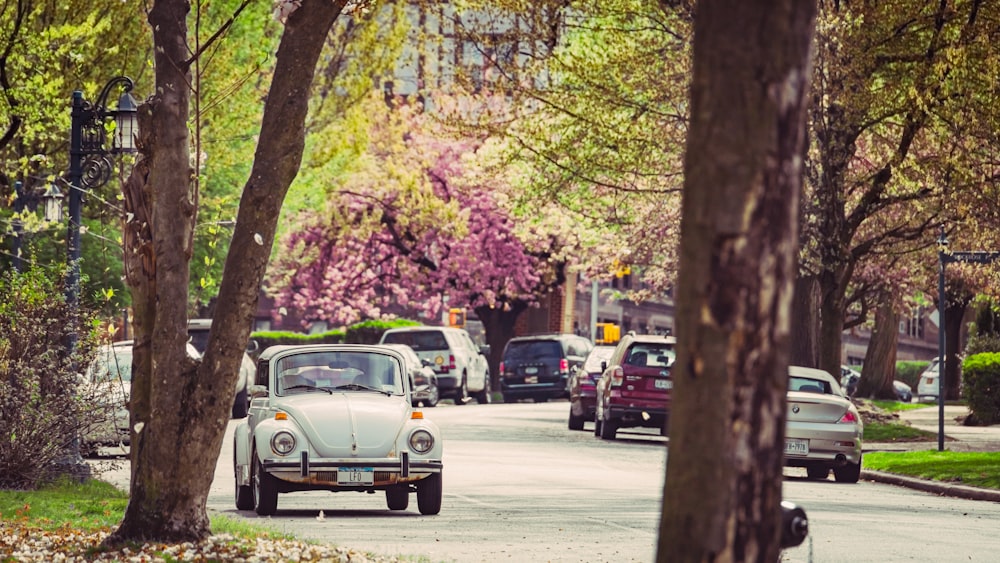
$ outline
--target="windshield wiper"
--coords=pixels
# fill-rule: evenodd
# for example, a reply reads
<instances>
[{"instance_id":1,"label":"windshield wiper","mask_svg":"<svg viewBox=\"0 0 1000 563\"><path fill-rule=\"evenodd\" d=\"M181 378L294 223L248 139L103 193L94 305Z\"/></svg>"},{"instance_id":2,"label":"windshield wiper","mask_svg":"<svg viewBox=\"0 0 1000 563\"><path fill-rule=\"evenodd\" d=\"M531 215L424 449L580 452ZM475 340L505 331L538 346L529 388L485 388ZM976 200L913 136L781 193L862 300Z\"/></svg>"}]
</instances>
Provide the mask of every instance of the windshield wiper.
<instances>
[{"instance_id":1,"label":"windshield wiper","mask_svg":"<svg viewBox=\"0 0 1000 563\"><path fill-rule=\"evenodd\" d=\"M301 385L295 385L285 389L286 392L292 390L298 389L315 390L327 392L328 394L332 394L332 391L326 388L299 384Z\"/></svg>"},{"instance_id":2,"label":"windshield wiper","mask_svg":"<svg viewBox=\"0 0 1000 563\"><path fill-rule=\"evenodd\" d=\"M362 390L378 392L383 394L390 397L392 393L387 391L370 387L365 385L354 383L338 385L335 389L340 390Z\"/></svg>"}]
</instances>

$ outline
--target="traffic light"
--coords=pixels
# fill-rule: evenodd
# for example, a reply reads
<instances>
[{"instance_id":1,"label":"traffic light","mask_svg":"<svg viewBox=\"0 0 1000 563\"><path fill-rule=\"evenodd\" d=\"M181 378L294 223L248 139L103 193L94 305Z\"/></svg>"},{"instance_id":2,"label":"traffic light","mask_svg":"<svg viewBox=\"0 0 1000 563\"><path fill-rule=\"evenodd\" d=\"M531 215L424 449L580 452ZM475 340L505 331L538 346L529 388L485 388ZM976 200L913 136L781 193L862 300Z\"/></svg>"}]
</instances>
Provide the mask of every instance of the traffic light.
<instances>
[{"instance_id":1,"label":"traffic light","mask_svg":"<svg viewBox=\"0 0 1000 563\"><path fill-rule=\"evenodd\" d=\"M449 311L449 326L460 328L464 328L466 324L466 310L459 308L451 308Z\"/></svg>"}]
</instances>

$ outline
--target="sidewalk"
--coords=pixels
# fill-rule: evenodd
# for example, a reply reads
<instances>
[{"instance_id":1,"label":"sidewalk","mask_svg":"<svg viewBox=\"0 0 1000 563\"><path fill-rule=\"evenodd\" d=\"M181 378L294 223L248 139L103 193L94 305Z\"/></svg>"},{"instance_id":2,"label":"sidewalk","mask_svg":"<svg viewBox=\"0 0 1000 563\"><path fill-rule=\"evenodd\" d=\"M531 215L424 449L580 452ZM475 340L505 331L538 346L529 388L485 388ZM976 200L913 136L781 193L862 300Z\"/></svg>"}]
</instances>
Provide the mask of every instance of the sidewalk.
<instances>
[{"instance_id":1,"label":"sidewalk","mask_svg":"<svg viewBox=\"0 0 1000 563\"><path fill-rule=\"evenodd\" d=\"M945 405L943 421L944 433L944 449L953 452L1000 452L1000 424L985 427L963 426L959 420L969 414L967 407ZM863 470L861 475L863 479L906 487L931 493L968 499L1000 502L1000 490L984 489L875 471ZM899 418L910 423L915 428L934 433L938 432L941 419L939 408L936 404L925 408L899 411ZM939 443L935 440L927 442L864 443L864 451L902 452L909 451L937 450Z\"/></svg>"}]
</instances>

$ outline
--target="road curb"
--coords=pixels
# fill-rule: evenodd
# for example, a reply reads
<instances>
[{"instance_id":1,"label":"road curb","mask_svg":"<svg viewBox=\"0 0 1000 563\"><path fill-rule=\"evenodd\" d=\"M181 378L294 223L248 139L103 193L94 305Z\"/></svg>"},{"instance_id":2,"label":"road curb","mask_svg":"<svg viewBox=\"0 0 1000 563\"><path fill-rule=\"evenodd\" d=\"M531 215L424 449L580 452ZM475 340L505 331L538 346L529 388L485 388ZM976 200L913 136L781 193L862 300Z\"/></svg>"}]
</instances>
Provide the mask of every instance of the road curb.
<instances>
[{"instance_id":1,"label":"road curb","mask_svg":"<svg viewBox=\"0 0 1000 563\"><path fill-rule=\"evenodd\" d=\"M878 471L868 470L862 470L861 475L862 479L905 487L941 495L973 500L1000 502L1000 490L985 489L911 477Z\"/></svg>"}]
</instances>

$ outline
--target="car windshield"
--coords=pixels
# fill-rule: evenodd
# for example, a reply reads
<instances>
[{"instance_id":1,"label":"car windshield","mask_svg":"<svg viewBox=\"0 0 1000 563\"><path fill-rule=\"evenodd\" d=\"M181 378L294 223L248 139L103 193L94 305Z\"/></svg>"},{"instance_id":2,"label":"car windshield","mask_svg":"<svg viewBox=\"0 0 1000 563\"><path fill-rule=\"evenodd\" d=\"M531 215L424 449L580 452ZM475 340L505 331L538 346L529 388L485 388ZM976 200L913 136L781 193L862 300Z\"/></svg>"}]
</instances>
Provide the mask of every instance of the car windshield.
<instances>
[{"instance_id":1,"label":"car windshield","mask_svg":"<svg viewBox=\"0 0 1000 563\"><path fill-rule=\"evenodd\" d=\"M130 382L132 378L132 350L130 346L108 346L100 349L89 371L89 378L91 382L121 381Z\"/></svg>"},{"instance_id":2,"label":"car windshield","mask_svg":"<svg viewBox=\"0 0 1000 563\"><path fill-rule=\"evenodd\" d=\"M822 380L799 376L791 376L789 380L789 391L794 391L811 392L825 394L835 394L832 389L831 385L827 382Z\"/></svg>"},{"instance_id":3,"label":"car windshield","mask_svg":"<svg viewBox=\"0 0 1000 563\"><path fill-rule=\"evenodd\" d=\"M415 351L447 350L449 347L444 335L441 331L434 330L432 331L406 331L386 333L383 338L383 344L403 344L407 345Z\"/></svg>"},{"instance_id":4,"label":"car windshield","mask_svg":"<svg viewBox=\"0 0 1000 563\"><path fill-rule=\"evenodd\" d=\"M597 347L599 348L594 348L588 356L584 364L584 369L589 372L595 372L602 371L602 362L606 362L610 358L614 351L614 347Z\"/></svg>"},{"instance_id":5,"label":"car windshield","mask_svg":"<svg viewBox=\"0 0 1000 563\"><path fill-rule=\"evenodd\" d=\"M402 380L399 375L402 371L398 359L388 354L365 351L324 351L320 352L304 352L283 357L277 360L276 373L277 394L308 393L316 390L333 391L374 391L398 395L403 393Z\"/></svg>"},{"instance_id":6,"label":"car windshield","mask_svg":"<svg viewBox=\"0 0 1000 563\"><path fill-rule=\"evenodd\" d=\"M562 357L562 350L561 346L557 341L546 340L542 341L534 341L510 342L504 355L505 362L520 361L528 361L537 360L543 358L558 358Z\"/></svg>"},{"instance_id":7,"label":"car windshield","mask_svg":"<svg viewBox=\"0 0 1000 563\"><path fill-rule=\"evenodd\" d=\"M668 344L652 343L635 343L630 348L624 360L624 364L639 367L671 367L675 359L675 352L672 345Z\"/></svg>"}]
</instances>

